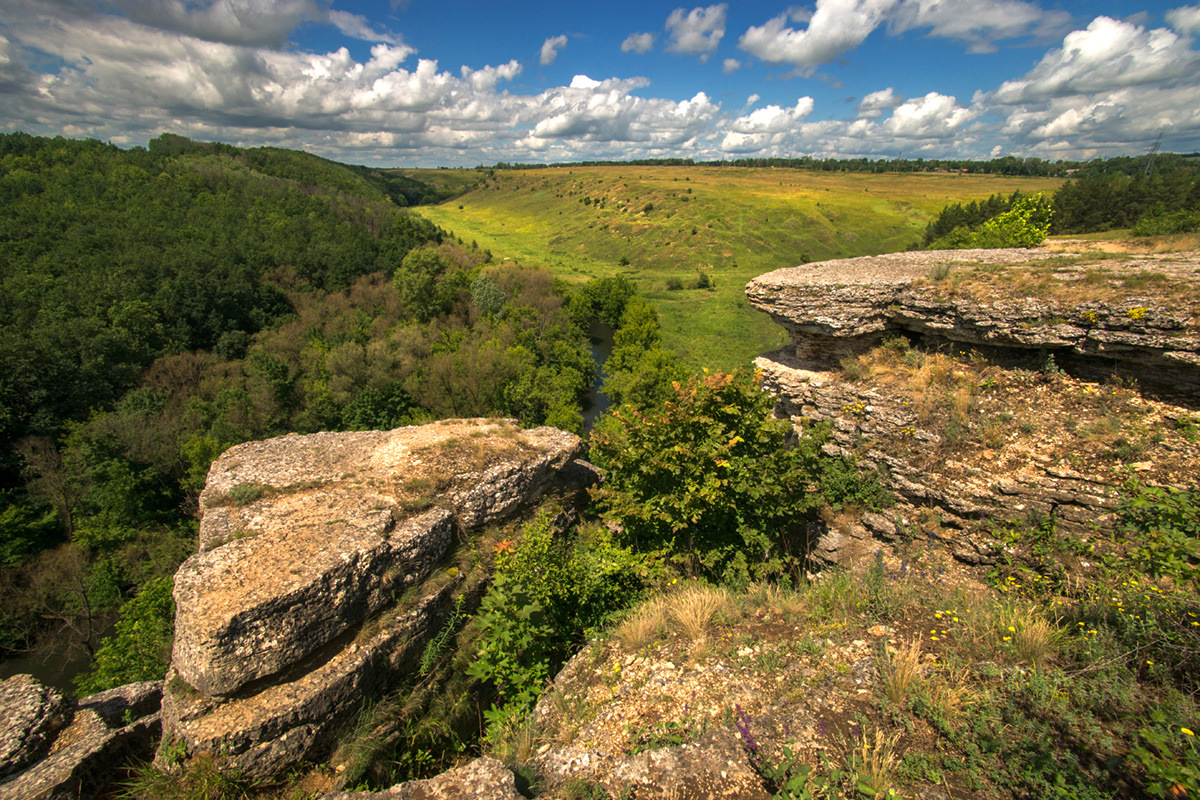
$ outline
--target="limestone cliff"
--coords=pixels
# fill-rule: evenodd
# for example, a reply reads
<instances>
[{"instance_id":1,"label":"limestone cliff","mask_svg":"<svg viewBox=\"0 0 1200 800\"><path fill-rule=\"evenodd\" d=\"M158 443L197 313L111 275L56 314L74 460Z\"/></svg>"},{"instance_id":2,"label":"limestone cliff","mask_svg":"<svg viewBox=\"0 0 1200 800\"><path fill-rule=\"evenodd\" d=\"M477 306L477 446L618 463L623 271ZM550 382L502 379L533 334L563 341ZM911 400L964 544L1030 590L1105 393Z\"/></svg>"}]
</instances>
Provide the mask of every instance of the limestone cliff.
<instances>
[{"instance_id":1,"label":"limestone cliff","mask_svg":"<svg viewBox=\"0 0 1200 800\"><path fill-rule=\"evenodd\" d=\"M1046 518L1065 531L1083 534L1110 525L1119 493L1131 478L1157 485L1187 486L1200 460L1192 411L1200 402L1200 256L1194 253L1115 260L1038 251L1010 250L907 253L805 265L759 276L746 287L749 299L790 330L794 345L756 360L766 389L778 395L777 415L792 418L799 427L828 422L834 435L825 452L856 459L860 466L876 469L901 502L888 512L843 522L820 538L815 556L830 561L859 564L883 541L930 535L943 536L961 561L990 564L997 551L996 537L978 535L990 524Z\"/></svg>"}]
</instances>

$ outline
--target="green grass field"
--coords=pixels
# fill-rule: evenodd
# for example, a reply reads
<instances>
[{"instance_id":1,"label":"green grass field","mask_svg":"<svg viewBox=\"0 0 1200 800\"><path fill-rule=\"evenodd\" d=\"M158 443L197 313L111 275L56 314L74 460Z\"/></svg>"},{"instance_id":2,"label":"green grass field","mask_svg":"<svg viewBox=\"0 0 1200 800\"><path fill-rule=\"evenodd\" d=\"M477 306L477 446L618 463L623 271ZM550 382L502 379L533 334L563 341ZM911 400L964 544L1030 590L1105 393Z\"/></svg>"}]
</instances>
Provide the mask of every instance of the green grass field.
<instances>
[{"instance_id":1,"label":"green grass field","mask_svg":"<svg viewBox=\"0 0 1200 800\"><path fill-rule=\"evenodd\" d=\"M745 302L745 282L766 271L813 261L903 250L919 240L928 221L945 205L1018 190L1052 192L1062 183L1056 179L946 174L823 173L785 169L607 166L579 168L561 167L521 171L461 171L462 186L481 179L481 184L447 203L413 209L465 241L490 250L495 258L545 268L567 281L580 282L596 277L623 275L632 278L660 310L665 343L690 364L724 370L749 364L755 356L784 344L784 331ZM420 179L452 180L448 170L404 171ZM702 271L715 284L711 289L694 289Z\"/></svg>"}]
</instances>

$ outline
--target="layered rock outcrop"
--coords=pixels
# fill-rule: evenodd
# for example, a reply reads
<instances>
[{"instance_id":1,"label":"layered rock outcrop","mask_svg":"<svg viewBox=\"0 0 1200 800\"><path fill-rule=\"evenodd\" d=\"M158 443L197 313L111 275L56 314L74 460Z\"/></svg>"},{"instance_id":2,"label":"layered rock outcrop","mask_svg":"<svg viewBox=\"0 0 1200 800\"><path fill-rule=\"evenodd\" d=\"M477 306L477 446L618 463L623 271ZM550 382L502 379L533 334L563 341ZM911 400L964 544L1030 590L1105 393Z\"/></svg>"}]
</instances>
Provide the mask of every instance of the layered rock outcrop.
<instances>
[{"instance_id":1,"label":"layered rock outcrop","mask_svg":"<svg viewBox=\"0 0 1200 800\"><path fill-rule=\"evenodd\" d=\"M452 420L387 432L294 435L232 447L213 464L201 502L200 552L182 565L175 578L176 636L164 703L165 745L159 755L177 751L223 753L249 777L265 776L328 752L340 727L367 702L383 694L414 665L429 638L439 630L461 593L482 590L465 586L463 573L445 563L457 539L530 507L557 483L574 493L596 476L575 460L583 447L578 437L553 429L520 430L511 420Z\"/></svg>"},{"instance_id":2,"label":"layered rock outcrop","mask_svg":"<svg viewBox=\"0 0 1200 800\"><path fill-rule=\"evenodd\" d=\"M938 535L946 539L957 558L968 563L992 563L1000 547L995 536L980 532L999 523L1050 520L1060 529L1080 535L1113 525L1118 499L1130 479L1166 486L1188 486L1200 461L1193 416L1200 394L1200 256L1190 253L1112 261L1019 250L906 253L807 265L762 275L746 287L752 304L768 312L791 332L794 345L756 360L767 390L779 396L776 413L803 427L817 422L831 425L832 439L824 449L875 471L900 501L895 508L821 534L814 553L818 559L847 565L859 563L883 541ZM949 275L930 277L951 264Z\"/></svg>"}]
</instances>

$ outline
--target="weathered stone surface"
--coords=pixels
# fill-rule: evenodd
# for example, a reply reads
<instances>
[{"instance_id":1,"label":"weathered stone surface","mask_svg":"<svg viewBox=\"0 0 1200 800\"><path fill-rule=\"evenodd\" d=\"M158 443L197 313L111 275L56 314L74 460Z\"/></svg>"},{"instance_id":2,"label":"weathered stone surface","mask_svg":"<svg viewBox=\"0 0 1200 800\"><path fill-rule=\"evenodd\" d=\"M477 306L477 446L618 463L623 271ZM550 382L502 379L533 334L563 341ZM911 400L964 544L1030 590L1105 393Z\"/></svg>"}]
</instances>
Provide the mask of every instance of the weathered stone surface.
<instances>
[{"instance_id":1,"label":"weathered stone surface","mask_svg":"<svg viewBox=\"0 0 1200 800\"><path fill-rule=\"evenodd\" d=\"M514 776L500 761L485 757L476 759L463 766L448 771L434 778L403 783L382 792L339 792L326 795L320 800L458 800L520 800L523 796L516 790Z\"/></svg>"},{"instance_id":2,"label":"weathered stone surface","mask_svg":"<svg viewBox=\"0 0 1200 800\"><path fill-rule=\"evenodd\" d=\"M1021 250L921 252L827 262L773 272L755 279L746 288L752 302L790 330L795 345L757 359L766 390L778 395L776 413L802 427L818 421L830 424L833 438L821 448L825 456L846 456L863 468L878 468L882 480L900 502L883 514L863 515L862 526L883 542L940 536L959 560L972 564L995 563L996 537L980 537L978 528L1048 518L1061 530L1079 535L1110 527L1130 469L1146 483L1178 487L1193 479L1197 450L1182 432L1188 404L1200 401L1200 309L1173 301L1173 292L1187 298L1200 274L1200 254L1175 254L1122 261L1119 273L1097 279L1086 262L1041 271L1035 277L1051 284L1038 298L1022 296L990 278L996 270L971 278L972 266L1042 260L1053 253ZM900 334L933 350L960 355L972 350L1000 370L968 378L966 362L941 361L945 376L939 380L906 363L920 363L924 355L893 350L895 361L879 360L877 377L859 360L846 363L869 371L856 375L836 369L847 356L862 354L889 336ZM868 547L856 524L842 522L838 529L816 532L812 555L823 562L860 567ZM1131 378L1170 403L1148 399L1141 393L1088 382L1100 378ZM930 267L953 263L965 276L961 283L928 281ZM1038 352L1051 353L1074 377L1040 366ZM1142 459L1121 467L1112 447L1119 444ZM1126 289L1127 278L1144 272L1144 279L1136 292ZM1124 439L1102 433L1115 423ZM1100 293L1108 299L1071 300Z\"/></svg>"},{"instance_id":3,"label":"weathered stone surface","mask_svg":"<svg viewBox=\"0 0 1200 800\"><path fill-rule=\"evenodd\" d=\"M161 681L149 681L125 685L89 696L79 701L76 706L78 710L93 710L109 727L120 727L129 721L143 718L159 711L163 693L163 685Z\"/></svg>"},{"instance_id":4,"label":"weathered stone surface","mask_svg":"<svg viewBox=\"0 0 1200 800\"><path fill-rule=\"evenodd\" d=\"M301 663L279 681L249 695L229 699L213 698L191 690L172 669L168 673L163 708L165 729L191 752L221 752L249 778L267 777L285 765L320 756L330 748L342 726L360 710L365 699L378 696L390 680L412 668L430 635L438 630L452 608L451 597L456 584L450 584L395 616L375 623L358 634Z\"/></svg>"},{"instance_id":5,"label":"weathered stone surface","mask_svg":"<svg viewBox=\"0 0 1200 800\"><path fill-rule=\"evenodd\" d=\"M328 642L377 610L393 596L427 575L445 551L452 538L451 513L436 508L393 528L389 511L379 511L376 527L356 527L332 521L320 528L283 526L272 534L240 539L190 558L177 572L174 591L178 609L172 666L182 679L206 695L228 694L251 681L275 673ZM288 497L280 504L289 510L300 500ZM306 498L321 503L326 496Z\"/></svg>"},{"instance_id":6,"label":"weathered stone surface","mask_svg":"<svg viewBox=\"0 0 1200 800\"><path fill-rule=\"evenodd\" d=\"M886 466L885 483L908 507L936 507L945 525L965 530L971 522L989 519L1024 519L1030 510L1053 511L1064 531L1083 532L1098 524L1111 523L1124 477L1116 472L1109 478L1076 476L1036 462L1024 464L1024 468L1001 473L966 470L959 473L953 464L937 458L939 440L936 434L918 435L916 413L899 398L890 398L874 387L835 381L832 374L796 369L764 356L754 363L762 371L764 389L778 396L777 413L782 416L843 423L834 427L834 443L826 444L826 455L852 455L864 445L906 435L915 442L923 442L928 453L917 463L873 448L870 458ZM830 531L820 537L814 554L823 561L848 565L847 559L857 562L866 550L859 544L848 550L842 546L852 544L852 538ZM896 520L898 512L864 515L863 522L879 539L894 540L900 535Z\"/></svg>"},{"instance_id":7,"label":"weathered stone surface","mask_svg":"<svg viewBox=\"0 0 1200 800\"><path fill-rule=\"evenodd\" d=\"M156 713L115 729L109 726L97 711L89 708L78 711L69 726L58 734L48 755L24 771L6 779L0 785L0 800L78 800L97 796L115 779L120 766L149 756L161 731L160 716Z\"/></svg>"},{"instance_id":8,"label":"weathered stone surface","mask_svg":"<svg viewBox=\"0 0 1200 800\"><path fill-rule=\"evenodd\" d=\"M70 721L71 709L59 692L43 685L30 675L15 675L0 683L0 778L19 772L40 758L49 748L54 737Z\"/></svg>"},{"instance_id":9,"label":"weathered stone surface","mask_svg":"<svg viewBox=\"0 0 1200 800\"><path fill-rule=\"evenodd\" d=\"M597 751L586 751L571 747L553 749L533 759L530 765L549 789L562 788L569 780L578 780L604 787L617 796L632 791L636 797L678 798L682 800L702 800L725 797L767 800L771 795L763 789L763 782L749 761L746 750L736 733L727 729L717 729L706 734L694 743L656 749L632 755L615 756Z\"/></svg>"},{"instance_id":10,"label":"weathered stone surface","mask_svg":"<svg viewBox=\"0 0 1200 800\"><path fill-rule=\"evenodd\" d=\"M201 552L184 563L176 577L176 640L162 708L167 736L188 753L220 752L249 777L266 777L299 762L323 757L363 703L381 697L414 667L429 638L442 628L459 594L473 606L485 584L449 568L435 572L457 536L530 508L543 493L553 489L569 512L577 494L597 479L595 469L575 459L582 447L578 437L550 428L523 431L507 420L452 420L394 431L290 436L233 447L212 466L202 499Z\"/></svg>"},{"instance_id":11,"label":"weathered stone surface","mask_svg":"<svg viewBox=\"0 0 1200 800\"><path fill-rule=\"evenodd\" d=\"M381 608L391 598L426 576L450 544L454 516L468 529L501 518L541 491L557 471L579 454L579 438L554 429L519 431L509 422L462 421L379 432L290 436L235 446L214 463L202 498L201 551L182 565L175 578L176 625L172 668L191 686L208 695L228 695L250 682L273 674L319 648ZM436 494L446 506L409 518L411 506ZM238 497L252 499L236 506Z\"/></svg>"}]
</instances>

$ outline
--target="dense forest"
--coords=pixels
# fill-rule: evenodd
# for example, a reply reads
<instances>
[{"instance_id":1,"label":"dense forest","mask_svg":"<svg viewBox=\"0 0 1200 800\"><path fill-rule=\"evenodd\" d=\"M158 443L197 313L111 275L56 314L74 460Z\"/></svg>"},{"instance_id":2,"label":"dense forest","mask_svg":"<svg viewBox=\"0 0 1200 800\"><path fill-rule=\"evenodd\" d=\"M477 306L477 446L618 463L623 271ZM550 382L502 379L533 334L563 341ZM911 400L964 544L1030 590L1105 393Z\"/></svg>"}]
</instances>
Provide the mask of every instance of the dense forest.
<instances>
[{"instance_id":1,"label":"dense forest","mask_svg":"<svg viewBox=\"0 0 1200 800\"><path fill-rule=\"evenodd\" d=\"M0 587L8 601L0 613L0 645L7 653L26 651L47 631L70 630L84 641L143 589L164 605L162 582L194 545L195 501L212 458L234 443L296 431L385 428L442 417L502 415L579 430L580 404L595 375L585 330L612 286L569 294L546 273L490 263L490 253L459 242L402 208L407 196L437 196L415 182L294 152L203 144L165 134L146 147L123 150L105 144L13 134L0 137L0 265Z\"/></svg>"}]
</instances>

